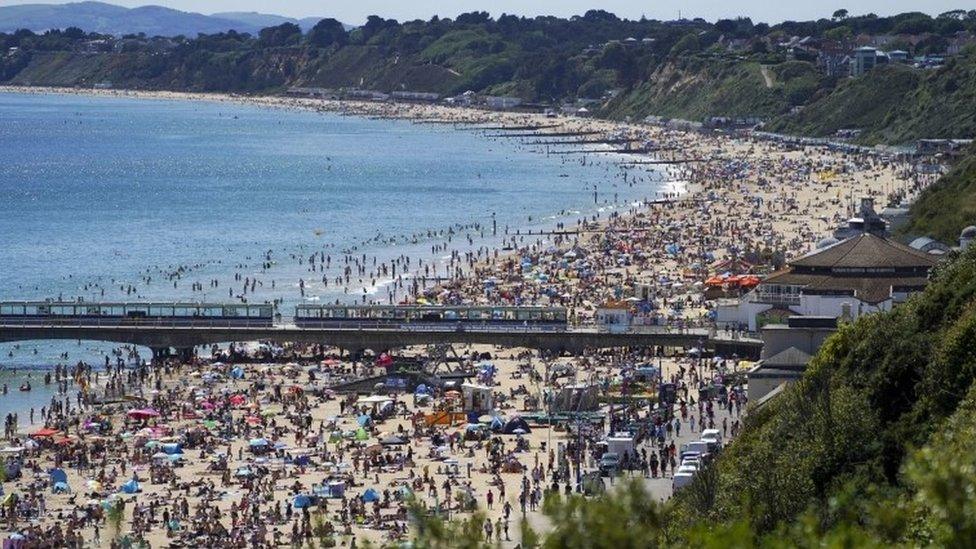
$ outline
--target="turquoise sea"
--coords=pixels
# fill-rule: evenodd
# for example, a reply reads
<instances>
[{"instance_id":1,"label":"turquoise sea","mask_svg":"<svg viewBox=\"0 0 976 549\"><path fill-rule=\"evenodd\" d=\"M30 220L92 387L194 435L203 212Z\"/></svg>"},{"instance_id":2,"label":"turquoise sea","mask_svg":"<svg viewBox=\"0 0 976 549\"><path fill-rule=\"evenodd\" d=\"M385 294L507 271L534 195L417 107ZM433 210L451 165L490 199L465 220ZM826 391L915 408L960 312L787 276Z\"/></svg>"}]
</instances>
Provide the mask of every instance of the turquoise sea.
<instances>
[{"instance_id":1,"label":"turquoise sea","mask_svg":"<svg viewBox=\"0 0 976 549\"><path fill-rule=\"evenodd\" d=\"M65 95L0 94L0 300L42 299L227 301L229 289L239 295L244 277L260 282L249 301L284 299L284 313L300 300L299 283L304 280L306 299L356 301L364 294L360 285L347 294L333 284L325 288L320 277L339 275L344 252L382 261L405 254L426 260L441 261L447 252L431 250L454 232L450 249L473 249L500 244L491 234L493 213L500 232L549 227L560 221L574 224L579 218L655 197L660 185L653 174L625 182L612 156L589 155L584 166L578 155L546 155L519 140L491 138L484 131L205 101L172 101ZM0 367L41 368L84 360L100 364L110 344L24 342L18 346L0 344ZM306 258L317 251L332 256L332 273L309 272ZM380 282L365 289L371 297L385 301L387 293ZM50 399L37 391L0 398ZM272 268L261 269L270 257Z\"/></svg>"}]
</instances>

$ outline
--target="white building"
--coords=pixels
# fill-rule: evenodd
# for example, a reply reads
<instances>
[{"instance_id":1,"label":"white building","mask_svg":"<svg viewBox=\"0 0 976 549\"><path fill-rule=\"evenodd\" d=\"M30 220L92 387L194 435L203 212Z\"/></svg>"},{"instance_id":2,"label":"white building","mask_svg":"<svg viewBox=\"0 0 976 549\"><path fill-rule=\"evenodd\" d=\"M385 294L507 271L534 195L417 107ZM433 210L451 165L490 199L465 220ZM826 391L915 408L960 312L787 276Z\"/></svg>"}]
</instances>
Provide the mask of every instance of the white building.
<instances>
[{"instance_id":1,"label":"white building","mask_svg":"<svg viewBox=\"0 0 976 549\"><path fill-rule=\"evenodd\" d=\"M745 327L754 332L766 324L781 323L790 316L846 317L852 319L867 313L888 310L925 286L930 269L938 263L939 258L883 237L868 233L864 233L815 251L791 262L787 268L771 275L753 290L738 300L723 300L716 304L716 323L723 327Z\"/></svg>"}]
</instances>

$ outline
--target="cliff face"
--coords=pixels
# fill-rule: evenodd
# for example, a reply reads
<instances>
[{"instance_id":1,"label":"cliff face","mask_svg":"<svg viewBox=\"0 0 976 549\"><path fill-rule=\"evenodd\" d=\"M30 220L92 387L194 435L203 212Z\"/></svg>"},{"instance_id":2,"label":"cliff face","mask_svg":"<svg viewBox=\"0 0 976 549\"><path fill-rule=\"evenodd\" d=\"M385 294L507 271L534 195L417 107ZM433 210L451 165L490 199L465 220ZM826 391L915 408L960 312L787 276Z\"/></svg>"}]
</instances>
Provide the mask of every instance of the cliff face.
<instances>
[{"instance_id":1,"label":"cliff face","mask_svg":"<svg viewBox=\"0 0 976 549\"><path fill-rule=\"evenodd\" d=\"M349 46L334 52L326 52L298 47L222 53L177 51L169 53L108 53L88 54L73 52L33 52L16 54L0 60L0 74L7 83L21 85L66 86L89 87L102 82L110 82L114 87L137 89L160 89L194 91L269 92L293 85L331 87L360 87L374 89L406 89L417 91L448 92L459 76L444 67L414 62L383 54L378 48L370 46Z\"/></svg>"},{"instance_id":2,"label":"cliff face","mask_svg":"<svg viewBox=\"0 0 976 549\"><path fill-rule=\"evenodd\" d=\"M288 86L357 87L382 91L407 90L449 94L472 90L487 94L519 95L528 100L546 101L599 96L612 89L622 90L599 111L603 117L638 120L650 115L699 121L713 116L752 117L767 120L766 130L797 135L831 136L841 129L861 129L860 143L907 143L922 138L971 138L976 132L976 51L962 54L935 71L899 65L883 66L858 79L826 77L810 62L788 61L766 65L754 60L698 54L669 56L659 62L648 58L637 73L628 72L636 66L600 57L590 59L550 56L519 61L518 49L499 41L486 41L483 35L467 33L463 39L439 40L409 55L391 47L371 43L333 48L294 46L258 48L234 44L182 45L170 50L95 53L49 50L19 51L0 56L0 82L29 85L89 87L104 81L123 88L248 93L274 93ZM630 85L621 84L621 73L635 76ZM608 68L621 63L627 70Z\"/></svg>"},{"instance_id":3,"label":"cliff face","mask_svg":"<svg viewBox=\"0 0 976 549\"><path fill-rule=\"evenodd\" d=\"M648 79L614 101L606 109L607 115L616 118L630 117L641 118L650 115L699 120L712 116L752 117L771 118L787 112L791 106L790 86L801 78L811 78L816 85L814 66L804 63L797 63L796 75L791 74L785 81L777 77L775 68L766 67L754 62L740 62L720 60L702 60L689 58L670 61L657 68Z\"/></svg>"}]
</instances>

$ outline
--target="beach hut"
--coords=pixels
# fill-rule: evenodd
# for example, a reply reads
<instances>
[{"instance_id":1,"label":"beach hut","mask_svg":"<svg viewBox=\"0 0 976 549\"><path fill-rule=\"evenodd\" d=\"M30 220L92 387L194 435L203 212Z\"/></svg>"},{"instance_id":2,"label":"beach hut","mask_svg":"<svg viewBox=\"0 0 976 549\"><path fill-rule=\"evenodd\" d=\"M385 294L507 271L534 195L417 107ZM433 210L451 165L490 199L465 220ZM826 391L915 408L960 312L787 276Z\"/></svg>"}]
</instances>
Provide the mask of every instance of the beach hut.
<instances>
[{"instance_id":1,"label":"beach hut","mask_svg":"<svg viewBox=\"0 0 976 549\"><path fill-rule=\"evenodd\" d=\"M361 497L365 503L369 503L379 501L380 497L376 490L370 488L365 491Z\"/></svg>"}]
</instances>

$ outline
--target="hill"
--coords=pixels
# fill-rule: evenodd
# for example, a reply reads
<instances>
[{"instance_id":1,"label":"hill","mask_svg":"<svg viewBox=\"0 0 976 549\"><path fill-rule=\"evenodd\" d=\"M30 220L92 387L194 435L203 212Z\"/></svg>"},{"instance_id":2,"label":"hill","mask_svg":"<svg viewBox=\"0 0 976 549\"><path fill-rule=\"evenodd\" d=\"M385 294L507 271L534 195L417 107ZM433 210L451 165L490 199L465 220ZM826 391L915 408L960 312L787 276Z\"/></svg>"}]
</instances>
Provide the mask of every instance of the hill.
<instances>
[{"instance_id":1,"label":"hill","mask_svg":"<svg viewBox=\"0 0 976 549\"><path fill-rule=\"evenodd\" d=\"M173 36L182 35L194 37L200 34L211 34L233 30L255 34L262 28L269 26L262 19L276 16L253 16L249 14L236 14L232 17L185 12L159 6L144 6L131 9L101 2L86 1L66 4L28 4L0 7L0 32L13 32L19 29L28 29L38 32L54 29L76 27L88 32L113 35L136 34L143 33L148 36ZM298 22L287 18L281 18L283 22Z\"/></svg>"},{"instance_id":2,"label":"hill","mask_svg":"<svg viewBox=\"0 0 976 549\"><path fill-rule=\"evenodd\" d=\"M0 8L16 15L36 28L73 25L70 29L40 33L25 31L0 33L0 83L85 87L110 81L116 87L226 92L275 93L289 86L363 87L381 91L409 90L455 94L470 90L487 95L514 95L528 101L577 108L582 104L602 117L640 119L650 115L701 121L714 116L763 119L766 130L812 136L832 136L842 129L860 130L858 143L906 144L920 138L967 138L976 132L976 12L948 12L935 18L913 12L890 17L845 17L768 25L744 19L659 21L622 19L597 9L571 18L502 16L495 19L485 12L466 13L453 18L402 22L371 15L362 26L352 29L332 19L311 23L258 13L227 12L215 17L150 7L131 10L90 2L63 7L34 5ZM910 60L886 63L857 78L848 78L843 68L845 54L863 42L878 41L912 50ZM51 13L63 9L89 13L87 20L55 21ZM148 37L105 37L122 30L144 32ZM174 34L178 25L187 38L152 39L156 35ZM841 65L828 70L827 61ZM201 29L218 29L196 36Z\"/></svg>"},{"instance_id":3,"label":"hill","mask_svg":"<svg viewBox=\"0 0 976 549\"><path fill-rule=\"evenodd\" d=\"M976 109L972 108L976 101L976 51L971 50L949 60L944 66L935 70L923 71L897 64L878 67L863 78L841 80L834 89L806 106L798 114L780 117L767 126L771 131L814 136L830 136L840 129L850 128L863 130L859 141L865 143L904 143L923 138L970 138L976 135Z\"/></svg>"},{"instance_id":4,"label":"hill","mask_svg":"<svg viewBox=\"0 0 976 549\"><path fill-rule=\"evenodd\" d=\"M299 19L271 14L266 14L254 12L221 12L211 14L211 17L228 20L241 22L249 28L259 30L263 28L275 26L285 23L291 23L296 24L301 28L303 32L307 32L325 17L307 17ZM346 30L352 30L353 26L344 24Z\"/></svg>"},{"instance_id":5,"label":"hill","mask_svg":"<svg viewBox=\"0 0 976 549\"><path fill-rule=\"evenodd\" d=\"M900 230L907 235L932 237L943 242L956 242L962 229L970 225L976 224L976 145L969 149L967 155L936 183L925 190L913 204L910 211L910 222Z\"/></svg>"}]
</instances>

